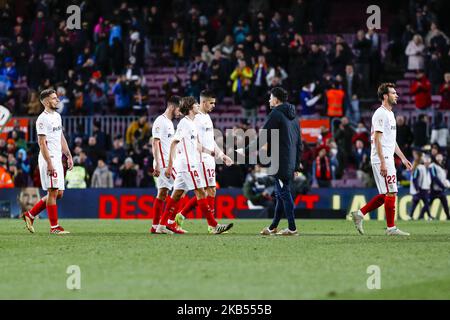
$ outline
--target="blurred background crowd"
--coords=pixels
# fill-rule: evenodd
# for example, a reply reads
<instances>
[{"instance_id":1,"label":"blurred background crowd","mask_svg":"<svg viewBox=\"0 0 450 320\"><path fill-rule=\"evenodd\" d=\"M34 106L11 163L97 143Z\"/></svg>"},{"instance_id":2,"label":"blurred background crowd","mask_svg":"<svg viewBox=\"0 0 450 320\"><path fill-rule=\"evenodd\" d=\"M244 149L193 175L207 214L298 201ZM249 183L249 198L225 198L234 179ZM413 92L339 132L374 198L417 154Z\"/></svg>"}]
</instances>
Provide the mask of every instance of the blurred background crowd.
<instances>
[{"instance_id":1,"label":"blurred background crowd","mask_svg":"<svg viewBox=\"0 0 450 320\"><path fill-rule=\"evenodd\" d=\"M217 106L212 118L218 128L260 128L268 111L268 91L275 86L282 86L289 90L291 103L296 105L300 119L330 118L330 126L322 126L316 142L304 144L303 175L298 178L296 192L304 193L312 186L374 187L370 163L370 116L379 104L376 99L376 88L381 81L395 81L400 98L397 108L398 144L409 158L417 148L432 155L443 154L443 166L447 169L450 98L450 48L448 14L450 7L448 1L428 0L380 1L382 30L366 29L368 1L295 0L277 1L264 0L220 1L216 0L126 1L2 0L0 4L0 104L8 108L15 117L29 117L31 131L34 118L43 110L38 99L39 90L54 87L61 101L60 111L63 119L78 116L79 121L66 132L75 162L75 169L67 174L67 188L154 187L152 175L151 120L164 110L167 98L174 94L198 96L202 89L211 88L217 96ZM0 138L0 187L40 186L37 162L38 147L18 122ZM244 191L258 203L271 199L272 184L263 167L233 165L229 167L218 166L217 173L219 187L244 187ZM81 8L81 30L68 30L66 7L75 4ZM126 125L114 130L105 128L105 118L128 119ZM399 184L408 185L411 177L399 165Z\"/></svg>"}]
</instances>

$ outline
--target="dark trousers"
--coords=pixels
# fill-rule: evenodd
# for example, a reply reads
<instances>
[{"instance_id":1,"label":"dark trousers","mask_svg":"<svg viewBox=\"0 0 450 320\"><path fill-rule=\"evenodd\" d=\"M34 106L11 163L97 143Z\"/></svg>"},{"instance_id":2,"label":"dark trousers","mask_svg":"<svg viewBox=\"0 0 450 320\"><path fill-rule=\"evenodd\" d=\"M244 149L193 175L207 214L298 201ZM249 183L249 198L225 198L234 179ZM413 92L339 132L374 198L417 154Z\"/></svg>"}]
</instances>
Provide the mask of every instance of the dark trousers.
<instances>
[{"instance_id":1,"label":"dark trousers","mask_svg":"<svg viewBox=\"0 0 450 320\"><path fill-rule=\"evenodd\" d=\"M410 213L411 218L420 200L422 200L424 204L423 208L421 209L419 219L423 219L425 213L428 213L428 215L431 219L430 209L429 204L430 206L430 196L429 192L425 191L421 191L414 195L413 194L413 198L412 207Z\"/></svg>"},{"instance_id":2,"label":"dark trousers","mask_svg":"<svg viewBox=\"0 0 450 320\"><path fill-rule=\"evenodd\" d=\"M272 231L275 228L277 228L282 216L283 211L288 221L289 229L292 231L296 230L294 211L294 201L292 197L291 190L291 186L292 180L286 180L282 181L277 178L275 182L275 211L273 220L271 226L269 227Z\"/></svg>"},{"instance_id":3,"label":"dark trousers","mask_svg":"<svg viewBox=\"0 0 450 320\"><path fill-rule=\"evenodd\" d=\"M435 199L439 199L440 200L445 213L448 219L450 220L450 216L449 207L446 195L444 191L431 191L430 196L430 207L431 205Z\"/></svg>"}]
</instances>

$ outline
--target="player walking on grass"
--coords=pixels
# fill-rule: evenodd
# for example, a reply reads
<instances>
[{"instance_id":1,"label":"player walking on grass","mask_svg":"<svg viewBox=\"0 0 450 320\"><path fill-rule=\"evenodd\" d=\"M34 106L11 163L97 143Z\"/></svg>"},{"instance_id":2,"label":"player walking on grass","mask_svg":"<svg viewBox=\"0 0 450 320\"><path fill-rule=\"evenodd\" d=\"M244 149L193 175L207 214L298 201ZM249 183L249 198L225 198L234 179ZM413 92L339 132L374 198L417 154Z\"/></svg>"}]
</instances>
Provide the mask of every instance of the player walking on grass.
<instances>
[{"instance_id":1,"label":"player walking on grass","mask_svg":"<svg viewBox=\"0 0 450 320\"><path fill-rule=\"evenodd\" d=\"M408 170L412 170L412 165L406 158L396 142L396 119L392 109L397 103L398 96L395 89L395 85L391 83L382 83L378 89L378 98L382 101L382 105L376 110L372 118L371 139L371 161L374 176L379 193L363 207L359 210L351 213L356 228L360 234L364 234L363 225L363 219L365 214L376 209L384 204L385 208L387 225L386 235L394 235L407 236L410 234L402 231L395 226L395 209L397 189L397 183L396 170L394 160L394 152L399 157Z\"/></svg>"},{"instance_id":2,"label":"player walking on grass","mask_svg":"<svg viewBox=\"0 0 450 320\"><path fill-rule=\"evenodd\" d=\"M224 162L228 167L233 163L231 159L225 155L215 142L213 123L209 114L215 108L215 96L213 92L209 90L203 90L200 94L200 111L195 117L194 122L197 128L199 136L199 141L202 146L209 150L214 150L214 154ZM202 153L201 158L200 173L206 184L205 189L208 203L214 215L215 209L216 183L216 168L215 157L207 153ZM176 216L175 221L181 226L187 214L198 205L197 197L192 197L183 208ZM214 226L208 225L209 232L214 232Z\"/></svg>"},{"instance_id":3,"label":"player walking on grass","mask_svg":"<svg viewBox=\"0 0 450 320\"><path fill-rule=\"evenodd\" d=\"M34 220L37 215L45 209L47 210L51 228L49 233L56 234L68 234L69 232L63 229L58 223L58 215L56 201L63 197L64 187L64 172L62 160L62 152L67 158L68 171L73 168L73 160L66 140L63 133L61 117L57 111L59 100L54 89L45 89L40 94L40 101L43 105L45 109L37 119L36 124L38 139L40 150L38 161L42 188L47 191L47 195L37 202L32 209L24 213L23 217L27 228L31 233L35 232L33 225Z\"/></svg>"},{"instance_id":4,"label":"player walking on grass","mask_svg":"<svg viewBox=\"0 0 450 320\"><path fill-rule=\"evenodd\" d=\"M155 234L164 209L164 204L169 197L169 191L172 189L176 173L174 167L170 176L168 177L163 173L167 169L171 142L175 132L173 123L173 119L180 117L179 105L181 97L177 96L172 96L168 101L167 107L164 113L156 118L152 127L152 134L153 138L152 145L154 156L154 170L153 175L157 177L156 184L158 191L157 197L155 198L153 206L154 212L153 223L150 232Z\"/></svg>"},{"instance_id":5,"label":"player walking on grass","mask_svg":"<svg viewBox=\"0 0 450 320\"><path fill-rule=\"evenodd\" d=\"M183 97L180 103L180 111L185 116L179 123L170 147L168 166L165 172L166 177L171 176L175 168L176 174L174 185L174 189L171 199L167 202L165 211L156 232L169 234L178 233L185 233L185 231L176 228L174 223L169 225L168 220L173 220L175 217L177 204L184 193L193 189L197 200L198 206L202 214L206 217L208 224L214 228L213 233L218 234L225 232L231 228L234 224L218 224L213 215L213 212L208 202L206 193L204 189L206 182L202 179L200 167L201 153L204 152L214 155L214 151L206 149L199 142L198 131L194 121L195 117L200 111L200 106L193 97ZM174 165L175 152L176 156Z\"/></svg>"}]
</instances>

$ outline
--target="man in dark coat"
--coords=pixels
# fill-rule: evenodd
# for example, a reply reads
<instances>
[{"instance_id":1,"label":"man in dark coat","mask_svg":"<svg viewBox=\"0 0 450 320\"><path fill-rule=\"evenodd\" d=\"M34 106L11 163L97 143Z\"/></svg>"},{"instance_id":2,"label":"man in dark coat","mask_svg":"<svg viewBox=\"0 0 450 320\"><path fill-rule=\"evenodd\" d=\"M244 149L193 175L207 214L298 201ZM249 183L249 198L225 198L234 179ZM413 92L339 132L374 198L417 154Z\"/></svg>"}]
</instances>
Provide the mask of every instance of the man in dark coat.
<instances>
[{"instance_id":1,"label":"man in dark coat","mask_svg":"<svg viewBox=\"0 0 450 320\"><path fill-rule=\"evenodd\" d=\"M264 228L261 232L262 235L268 235L272 234L283 235L298 235L295 222L294 213L294 203L291 192L291 187L294 177L301 168L301 158L302 146L299 121L296 115L296 111L295 107L287 102L288 94L282 87L276 87L271 90L269 103L272 110L263 129L267 130L268 137L272 137L272 130L278 130L279 135L278 148L278 171L273 175L275 178L275 196L276 202L274 219L269 227ZM277 229L283 210L288 221L289 228L279 231ZM255 141L245 148L250 151L256 142ZM271 150L271 142L269 138L268 146L268 150ZM274 155L272 154L272 167L274 164ZM237 153L242 153L238 149Z\"/></svg>"}]
</instances>

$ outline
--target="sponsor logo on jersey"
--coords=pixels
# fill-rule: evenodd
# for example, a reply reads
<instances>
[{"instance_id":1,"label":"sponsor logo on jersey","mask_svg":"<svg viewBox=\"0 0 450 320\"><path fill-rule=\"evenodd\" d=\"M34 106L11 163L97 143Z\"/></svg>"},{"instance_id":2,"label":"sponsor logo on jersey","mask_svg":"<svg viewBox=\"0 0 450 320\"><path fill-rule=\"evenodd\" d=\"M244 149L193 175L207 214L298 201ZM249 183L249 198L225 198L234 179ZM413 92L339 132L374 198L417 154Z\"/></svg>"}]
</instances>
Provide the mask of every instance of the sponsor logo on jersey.
<instances>
[{"instance_id":1,"label":"sponsor logo on jersey","mask_svg":"<svg viewBox=\"0 0 450 320\"><path fill-rule=\"evenodd\" d=\"M62 126L60 125L56 127L51 128L53 129L52 130L53 132L62 130Z\"/></svg>"}]
</instances>

